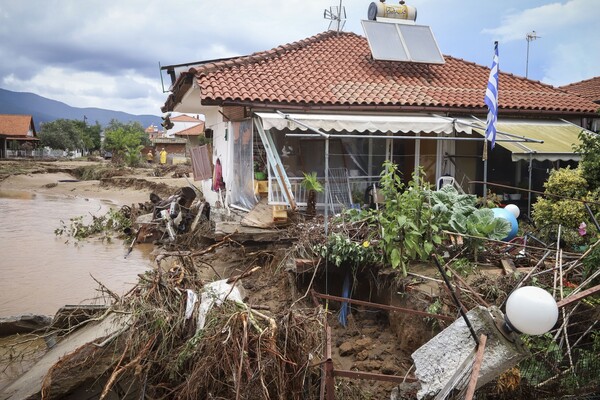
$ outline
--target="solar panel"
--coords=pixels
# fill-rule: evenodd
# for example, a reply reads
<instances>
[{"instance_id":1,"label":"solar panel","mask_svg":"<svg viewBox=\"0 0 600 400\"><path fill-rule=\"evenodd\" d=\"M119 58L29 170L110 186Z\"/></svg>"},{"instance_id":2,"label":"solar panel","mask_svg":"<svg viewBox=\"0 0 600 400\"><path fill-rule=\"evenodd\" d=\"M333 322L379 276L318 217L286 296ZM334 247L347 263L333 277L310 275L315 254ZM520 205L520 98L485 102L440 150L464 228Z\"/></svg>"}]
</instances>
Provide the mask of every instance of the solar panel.
<instances>
[{"instance_id":1,"label":"solar panel","mask_svg":"<svg viewBox=\"0 0 600 400\"><path fill-rule=\"evenodd\" d=\"M370 21L362 20L363 29L367 38L373 58L377 60L397 61L421 63L444 64L444 59L431 30L429 26L400 23L394 23Z\"/></svg>"}]
</instances>

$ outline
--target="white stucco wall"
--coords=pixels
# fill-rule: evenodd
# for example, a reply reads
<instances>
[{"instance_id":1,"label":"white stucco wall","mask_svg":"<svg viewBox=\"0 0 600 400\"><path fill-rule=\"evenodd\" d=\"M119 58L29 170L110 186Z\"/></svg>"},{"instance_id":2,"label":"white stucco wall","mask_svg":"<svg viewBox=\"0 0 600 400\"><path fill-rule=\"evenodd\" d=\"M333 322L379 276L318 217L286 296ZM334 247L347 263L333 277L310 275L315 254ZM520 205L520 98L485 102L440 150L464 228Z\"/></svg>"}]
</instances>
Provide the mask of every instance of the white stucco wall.
<instances>
[{"instance_id":1,"label":"white stucco wall","mask_svg":"<svg viewBox=\"0 0 600 400\"><path fill-rule=\"evenodd\" d=\"M223 178L225 183L226 189L230 187L231 178L231 174L228 168L230 160L230 144L228 132L230 131L230 123L223 121L223 116L219 113L220 107L207 107L203 110L205 118L205 129L213 129L213 147L212 162L214 166L218 158L222 164ZM212 190L212 179L202 180L202 189L206 200L212 207L219 201L225 201L226 193L222 193L222 199L219 199L219 195Z\"/></svg>"}]
</instances>

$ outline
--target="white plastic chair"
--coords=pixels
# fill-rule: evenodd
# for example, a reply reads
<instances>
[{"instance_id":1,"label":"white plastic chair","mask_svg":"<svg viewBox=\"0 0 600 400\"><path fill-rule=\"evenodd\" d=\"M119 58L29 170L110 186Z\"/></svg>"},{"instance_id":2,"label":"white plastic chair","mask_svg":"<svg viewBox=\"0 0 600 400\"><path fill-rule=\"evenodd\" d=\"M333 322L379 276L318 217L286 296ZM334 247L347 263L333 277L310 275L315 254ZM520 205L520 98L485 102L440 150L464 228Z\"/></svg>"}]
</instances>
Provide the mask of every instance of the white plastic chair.
<instances>
[{"instance_id":1,"label":"white plastic chair","mask_svg":"<svg viewBox=\"0 0 600 400\"><path fill-rule=\"evenodd\" d=\"M443 187L447 185L455 186L455 178L451 176L443 176L439 178L437 182L437 190L439 190Z\"/></svg>"}]
</instances>

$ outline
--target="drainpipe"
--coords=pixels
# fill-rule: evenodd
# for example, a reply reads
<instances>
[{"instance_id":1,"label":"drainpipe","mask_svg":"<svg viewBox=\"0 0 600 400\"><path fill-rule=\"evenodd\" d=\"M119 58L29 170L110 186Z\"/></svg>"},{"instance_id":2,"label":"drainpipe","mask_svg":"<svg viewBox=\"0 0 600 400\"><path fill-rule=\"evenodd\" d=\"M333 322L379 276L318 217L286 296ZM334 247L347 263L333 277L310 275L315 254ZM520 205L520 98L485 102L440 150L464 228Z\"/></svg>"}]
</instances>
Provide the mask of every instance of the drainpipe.
<instances>
[{"instance_id":1,"label":"drainpipe","mask_svg":"<svg viewBox=\"0 0 600 400\"><path fill-rule=\"evenodd\" d=\"M325 145L325 191L324 190L325 198L324 223L325 236L328 237L328 220L329 198L329 172L328 174L329 168L329 146L330 142L329 139L329 135L326 136Z\"/></svg>"},{"instance_id":2,"label":"drainpipe","mask_svg":"<svg viewBox=\"0 0 600 400\"><path fill-rule=\"evenodd\" d=\"M532 166L533 158L532 153L529 153L529 172L528 170L529 175L528 190L529 190L528 195L528 218L532 219L531 218L531 211L532 183Z\"/></svg>"}]
</instances>

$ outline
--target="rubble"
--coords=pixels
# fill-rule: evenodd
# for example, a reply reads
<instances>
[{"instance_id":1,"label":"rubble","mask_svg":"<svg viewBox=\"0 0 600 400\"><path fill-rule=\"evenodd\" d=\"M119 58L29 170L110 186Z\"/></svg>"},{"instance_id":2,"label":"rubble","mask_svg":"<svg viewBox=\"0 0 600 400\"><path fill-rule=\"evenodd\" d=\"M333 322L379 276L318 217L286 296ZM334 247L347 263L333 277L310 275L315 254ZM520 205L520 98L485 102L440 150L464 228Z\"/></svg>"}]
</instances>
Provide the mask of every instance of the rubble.
<instances>
[{"instance_id":1,"label":"rubble","mask_svg":"<svg viewBox=\"0 0 600 400\"><path fill-rule=\"evenodd\" d=\"M10 335L27 333L43 329L49 326L52 322L52 318L48 316L27 314L17 316L5 317L0 318L0 337L4 337Z\"/></svg>"},{"instance_id":2,"label":"rubble","mask_svg":"<svg viewBox=\"0 0 600 400\"><path fill-rule=\"evenodd\" d=\"M44 398L59 398L84 391L91 398L138 398L142 393L152 398L319 398L324 380L324 325L332 328L332 366L346 375L335 376L336 399L380 398L413 399L434 395L442 388L475 346L461 319L456 320L456 309L442 280L424 264L411 264L411 272L404 277L399 271L380 266L358 266L351 298L380 303L388 308L369 310L367 304L353 303L348 312L348 327L339 326L337 315L341 302L331 297L327 302L311 303L310 289L339 295L345 270L314 256L309 247L324 239L322 216L307 222L290 212L285 226L265 223L262 217L246 218L243 224L225 220L211 221L211 209L191 186L165 193L152 192L149 203L130 208L135 222L129 249L142 242L157 243L155 269L141 276L136 286L122 298L114 298L111 307L81 313L67 306L54 320L56 343L34 367L4 390L0 389L0 399L15 399L44 394ZM469 316L473 318L476 331L489 333L479 385L504 384L505 378L493 379L526 355L519 346L502 342L484 313L502 304L511 290L532 276L548 285L557 271L558 257L550 262L549 250L529 246L526 253L517 243L488 242L479 254L481 263L470 277L461 278L459 268L453 269L452 260L464 253L464 244L460 235L445 246L448 276ZM329 224L330 232L345 232L363 246L373 246L368 225L335 219ZM208 307L212 297L203 296L214 282L226 283L213 307ZM578 259L565 252L565 269L579 278ZM571 326L595 314L587 308L571 318ZM507 393L528 381L507 384ZM552 385L551 377L538 384ZM504 346L515 352L495 351ZM510 363L498 362L508 354ZM407 308L422 314L405 314ZM390 381L374 381L386 375ZM359 383L357 375L369 381ZM586 335L582 327L576 333ZM397 380L407 380L398 387Z\"/></svg>"}]
</instances>

